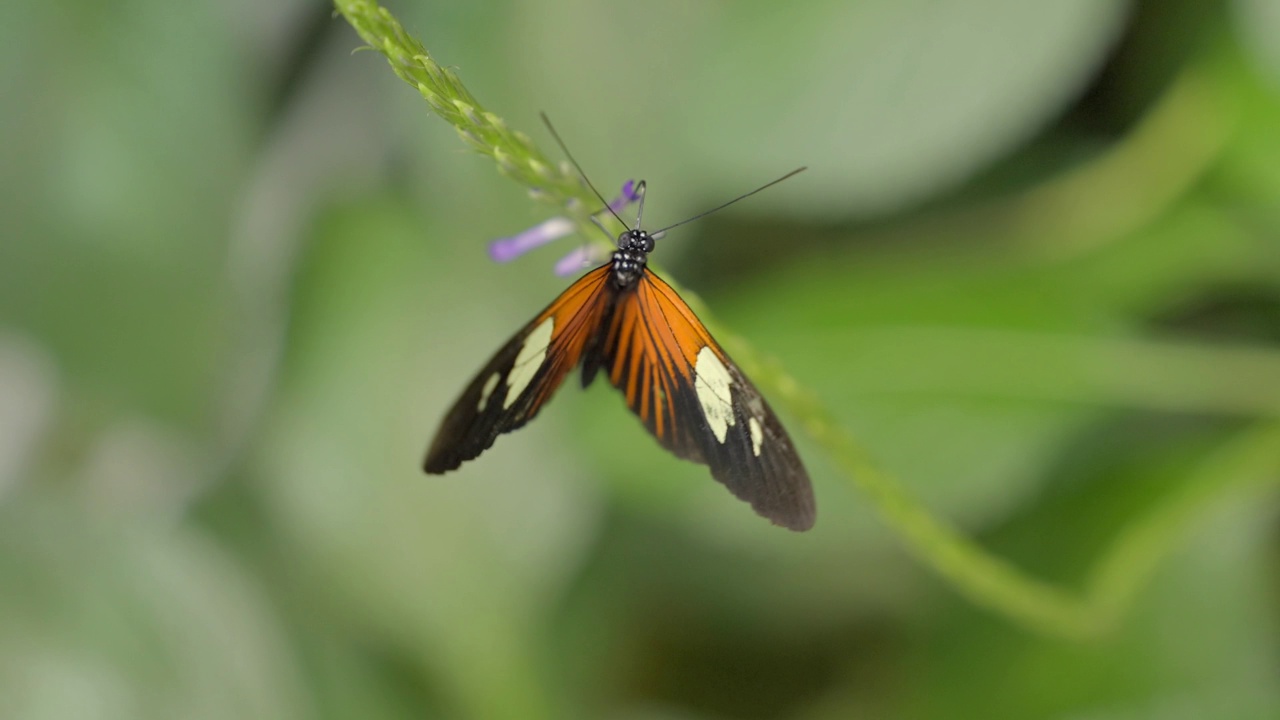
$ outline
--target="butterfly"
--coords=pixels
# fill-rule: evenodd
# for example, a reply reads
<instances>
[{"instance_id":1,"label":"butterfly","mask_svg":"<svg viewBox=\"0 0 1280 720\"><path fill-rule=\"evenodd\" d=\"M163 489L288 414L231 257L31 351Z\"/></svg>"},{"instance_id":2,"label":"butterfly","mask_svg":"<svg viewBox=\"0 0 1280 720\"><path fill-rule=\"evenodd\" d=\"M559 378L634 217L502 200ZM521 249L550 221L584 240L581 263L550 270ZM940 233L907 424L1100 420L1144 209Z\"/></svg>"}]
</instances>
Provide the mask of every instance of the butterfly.
<instances>
[{"instance_id":1,"label":"butterfly","mask_svg":"<svg viewBox=\"0 0 1280 720\"><path fill-rule=\"evenodd\" d=\"M610 261L584 274L510 339L482 368L448 412L427 453L423 467L428 474L443 474L480 455L501 435L523 426L539 413L570 372L579 367L584 389L599 375L623 393L627 405L662 446L680 458L707 465L715 479L773 523L799 532L811 528L815 520L815 502L809 478L788 434L766 401L671 286L647 267L647 258L669 227L651 234L640 228L644 199L641 181L636 227L621 232ZM805 170L801 168L754 191L676 225L699 218Z\"/></svg>"}]
</instances>

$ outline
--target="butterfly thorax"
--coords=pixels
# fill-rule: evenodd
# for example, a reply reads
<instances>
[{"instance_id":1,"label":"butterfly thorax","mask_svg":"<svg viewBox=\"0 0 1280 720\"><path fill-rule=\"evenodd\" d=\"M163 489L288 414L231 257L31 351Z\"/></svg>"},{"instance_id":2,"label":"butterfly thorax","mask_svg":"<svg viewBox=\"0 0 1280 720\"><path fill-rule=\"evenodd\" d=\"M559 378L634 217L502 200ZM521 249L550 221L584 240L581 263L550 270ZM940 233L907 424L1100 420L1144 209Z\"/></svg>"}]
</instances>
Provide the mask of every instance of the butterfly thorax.
<instances>
[{"instance_id":1,"label":"butterfly thorax","mask_svg":"<svg viewBox=\"0 0 1280 720\"><path fill-rule=\"evenodd\" d=\"M611 279L616 288L623 289L633 286L643 273L647 263L647 255L654 249L654 240L645 230L635 229L622 232L618 238L618 249L612 254Z\"/></svg>"}]
</instances>

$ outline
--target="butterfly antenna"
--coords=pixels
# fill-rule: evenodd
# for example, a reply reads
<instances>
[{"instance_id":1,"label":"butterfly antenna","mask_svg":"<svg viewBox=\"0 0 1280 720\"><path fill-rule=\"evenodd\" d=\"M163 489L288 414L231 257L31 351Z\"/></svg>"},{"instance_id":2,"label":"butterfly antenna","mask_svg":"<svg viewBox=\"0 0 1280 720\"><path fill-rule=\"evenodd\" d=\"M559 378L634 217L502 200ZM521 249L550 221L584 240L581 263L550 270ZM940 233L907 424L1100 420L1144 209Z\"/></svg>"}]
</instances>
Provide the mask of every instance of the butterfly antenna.
<instances>
[{"instance_id":1,"label":"butterfly antenna","mask_svg":"<svg viewBox=\"0 0 1280 720\"><path fill-rule=\"evenodd\" d=\"M603 196L591 182L582 168L573 156L555 129L545 112L540 112L541 118L555 140L566 156L592 191L604 206L629 232L630 228L622 219Z\"/></svg>"},{"instance_id":2,"label":"butterfly antenna","mask_svg":"<svg viewBox=\"0 0 1280 720\"><path fill-rule=\"evenodd\" d=\"M662 234L673 228L692 222L723 209L737 202L790 178L807 169L802 166L764 185L711 209L652 233L650 235L656 239Z\"/></svg>"},{"instance_id":3,"label":"butterfly antenna","mask_svg":"<svg viewBox=\"0 0 1280 720\"><path fill-rule=\"evenodd\" d=\"M638 204L637 217L635 227L639 228L642 227L642 220L647 186L645 181L641 179L636 188L635 193L638 197Z\"/></svg>"}]
</instances>

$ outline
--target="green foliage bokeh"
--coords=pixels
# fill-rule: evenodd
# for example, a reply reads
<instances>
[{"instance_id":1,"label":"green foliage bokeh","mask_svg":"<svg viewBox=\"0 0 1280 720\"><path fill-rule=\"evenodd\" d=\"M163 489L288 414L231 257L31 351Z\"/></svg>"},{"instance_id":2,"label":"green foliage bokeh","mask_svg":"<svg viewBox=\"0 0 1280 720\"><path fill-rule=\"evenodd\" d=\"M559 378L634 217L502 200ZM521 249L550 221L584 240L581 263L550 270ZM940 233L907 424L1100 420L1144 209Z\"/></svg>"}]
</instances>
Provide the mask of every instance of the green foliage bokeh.
<instances>
[{"instance_id":1,"label":"green foliage bokeh","mask_svg":"<svg viewBox=\"0 0 1280 720\"><path fill-rule=\"evenodd\" d=\"M1280 15L1268 1L1172 2L763 3L401 3L392 7L408 31L528 144L557 159L536 118L545 109L606 193L633 177L649 181L649 223L672 223L802 163L810 172L664 240L655 258L741 341L766 392L784 405L816 482L820 524L805 536L771 528L692 465L674 460L648 439L611 390L565 388L545 414L456 475L422 478L416 463L443 410L490 351L565 284L549 267L575 240L496 266L484 244L560 212L498 174L424 104L325 4L135 3L10 4L0 10L2 240L0 244L0 718L531 718L1265 718L1278 716L1275 482L1280 476ZM1080 601L1048 619L981 600L1005 572ZM909 535L915 513L973 539L970 551ZM581 190L553 161L536 178L502 166L507 176ZM1088 633L1054 632L1075 613L1107 621ZM859 440L852 460L821 430L828 425ZM998 558L994 576L969 572L974 558Z\"/></svg>"}]
</instances>

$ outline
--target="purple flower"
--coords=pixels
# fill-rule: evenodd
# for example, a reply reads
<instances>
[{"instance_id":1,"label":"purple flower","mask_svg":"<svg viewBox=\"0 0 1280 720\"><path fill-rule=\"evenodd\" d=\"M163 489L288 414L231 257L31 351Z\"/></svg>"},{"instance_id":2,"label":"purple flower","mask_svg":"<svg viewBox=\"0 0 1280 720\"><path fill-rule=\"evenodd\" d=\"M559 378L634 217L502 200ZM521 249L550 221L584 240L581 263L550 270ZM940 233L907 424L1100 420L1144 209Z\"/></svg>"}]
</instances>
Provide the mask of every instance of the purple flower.
<instances>
[{"instance_id":1,"label":"purple flower","mask_svg":"<svg viewBox=\"0 0 1280 720\"><path fill-rule=\"evenodd\" d=\"M609 203L609 208L612 212L616 213L620 212L633 203L638 201L640 197L636 190L634 180L627 180L621 188L619 196Z\"/></svg>"},{"instance_id":2,"label":"purple flower","mask_svg":"<svg viewBox=\"0 0 1280 720\"><path fill-rule=\"evenodd\" d=\"M555 266L555 273L561 277L573 275L587 267L603 260L603 251L594 243L580 246L559 260Z\"/></svg>"},{"instance_id":3,"label":"purple flower","mask_svg":"<svg viewBox=\"0 0 1280 720\"><path fill-rule=\"evenodd\" d=\"M492 259L498 262L507 262L516 258L530 250L570 234L574 231L576 225L567 217L554 217L513 236L502 238L492 242L489 247L489 253Z\"/></svg>"},{"instance_id":4,"label":"purple flower","mask_svg":"<svg viewBox=\"0 0 1280 720\"><path fill-rule=\"evenodd\" d=\"M498 262L508 262L531 250L571 234L576 228L575 223L567 217L560 216L552 218L515 235L493 241L488 248L492 259ZM558 275L569 275L579 270L585 265L601 260L600 253L594 249L594 245L588 244L575 250L557 262L555 268ZM634 181L628 180L622 187L619 196L609 203L608 209L615 213L620 212L639 199Z\"/></svg>"}]
</instances>

